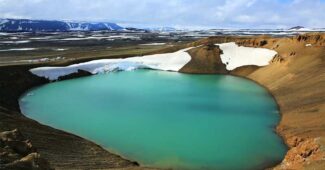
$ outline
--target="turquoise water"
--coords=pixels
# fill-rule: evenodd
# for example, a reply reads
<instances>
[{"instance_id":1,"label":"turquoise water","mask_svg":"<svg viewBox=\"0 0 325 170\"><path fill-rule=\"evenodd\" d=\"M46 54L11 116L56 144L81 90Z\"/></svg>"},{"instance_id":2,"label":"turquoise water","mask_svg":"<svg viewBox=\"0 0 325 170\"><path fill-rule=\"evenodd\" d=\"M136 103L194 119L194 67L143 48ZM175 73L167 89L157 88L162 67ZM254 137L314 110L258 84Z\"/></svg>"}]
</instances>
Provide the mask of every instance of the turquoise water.
<instances>
[{"instance_id":1,"label":"turquoise water","mask_svg":"<svg viewBox=\"0 0 325 170\"><path fill-rule=\"evenodd\" d=\"M238 77L219 75L193 75L147 70L139 70L127 72L118 72L75 79L66 81L51 83L32 90L27 93L20 100L20 105L23 112L29 117L47 125L80 135L97 143L111 151L119 154L129 159L134 160L145 166L154 167L180 169L259 169L274 165L282 159L286 150L279 136L275 134L274 129L280 118L275 102L265 89L251 81Z\"/></svg>"}]
</instances>

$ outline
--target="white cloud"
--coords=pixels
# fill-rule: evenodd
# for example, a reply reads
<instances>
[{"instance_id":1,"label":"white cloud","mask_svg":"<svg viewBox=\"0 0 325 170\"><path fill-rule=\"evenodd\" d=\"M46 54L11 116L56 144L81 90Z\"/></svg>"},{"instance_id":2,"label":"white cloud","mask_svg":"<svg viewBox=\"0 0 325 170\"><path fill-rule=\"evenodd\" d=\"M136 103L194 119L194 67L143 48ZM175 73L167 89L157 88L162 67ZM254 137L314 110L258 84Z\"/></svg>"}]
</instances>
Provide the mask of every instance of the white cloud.
<instances>
[{"instance_id":1,"label":"white cloud","mask_svg":"<svg viewBox=\"0 0 325 170\"><path fill-rule=\"evenodd\" d=\"M264 26L275 27L284 26L288 27L297 25L301 25L313 27L325 27L325 23L323 20L325 17L325 2L322 0L288 0L284 1L280 0L205 0L198 1L188 0L54 0L0 0L0 18L23 18L46 19L86 20L100 20L107 21L135 23L151 25L159 25L172 26L177 25L196 26L205 27L209 26L222 27L260 27Z\"/></svg>"},{"instance_id":2,"label":"white cloud","mask_svg":"<svg viewBox=\"0 0 325 170\"><path fill-rule=\"evenodd\" d=\"M255 23L256 21L256 17L247 15L238 15L240 16L236 16L234 19L234 21L236 21L240 23Z\"/></svg>"}]
</instances>

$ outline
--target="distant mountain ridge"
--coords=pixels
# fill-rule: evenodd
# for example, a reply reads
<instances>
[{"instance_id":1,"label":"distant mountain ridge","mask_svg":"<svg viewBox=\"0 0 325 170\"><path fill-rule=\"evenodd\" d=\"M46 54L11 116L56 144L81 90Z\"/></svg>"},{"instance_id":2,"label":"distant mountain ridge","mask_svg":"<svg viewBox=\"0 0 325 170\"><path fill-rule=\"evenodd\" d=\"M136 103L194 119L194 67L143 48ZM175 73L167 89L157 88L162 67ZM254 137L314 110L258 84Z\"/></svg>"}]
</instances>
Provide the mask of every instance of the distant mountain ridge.
<instances>
[{"instance_id":1,"label":"distant mountain ridge","mask_svg":"<svg viewBox=\"0 0 325 170\"><path fill-rule=\"evenodd\" d=\"M300 30L307 29L305 27L301 26L296 26L288 29L291 30Z\"/></svg>"},{"instance_id":2,"label":"distant mountain ridge","mask_svg":"<svg viewBox=\"0 0 325 170\"><path fill-rule=\"evenodd\" d=\"M172 27L154 27L150 28L145 28L146 30L156 32L172 32L177 31L177 29Z\"/></svg>"},{"instance_id":3,"label":"distant mountain ridge","mask_svg":"<svg viewBox=\"0 0 325 170\"><path fill-rule=\"evenodd\" d=\"M108 31L121 30L124 28L114 23L106 22L82 22L58 21L52 20L54 21L46 20L40 20L18 19L0 19L0 31L3 32L42 32L40 31L47 32L55 32L76 31Z\"/></svg>"}]
</instances>

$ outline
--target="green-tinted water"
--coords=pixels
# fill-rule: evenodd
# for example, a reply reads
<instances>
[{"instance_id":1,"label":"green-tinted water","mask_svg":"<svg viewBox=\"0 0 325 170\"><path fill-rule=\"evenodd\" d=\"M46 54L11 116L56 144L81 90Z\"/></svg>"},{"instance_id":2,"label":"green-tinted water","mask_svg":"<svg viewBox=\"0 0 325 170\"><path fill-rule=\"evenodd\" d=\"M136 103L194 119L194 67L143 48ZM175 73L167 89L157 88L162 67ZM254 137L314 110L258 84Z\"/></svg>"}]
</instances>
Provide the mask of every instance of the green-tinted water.
<instances>
[{"instance_id":1,"label":"green-tinted water","mask_svg":"<svg viewBox=\"0 0 325 170\"><path fill-rule=\"evenodd\" d=\"M286 150L281 140L274 132L274 128L279 120L279 115L275 102L265 89L254 83L245 79L230 76L214 75L191 75L176 73L145 70L139 70L128 72L119 72L76 79L48 84L33 90L21 98L20 103L23 112L29 117L45 124L74 133L96 142L104 147L125 157L137 161L143 165L166 168L183 169L257 169L272 165L282 159Z\"/></svg>"}]
</instances>

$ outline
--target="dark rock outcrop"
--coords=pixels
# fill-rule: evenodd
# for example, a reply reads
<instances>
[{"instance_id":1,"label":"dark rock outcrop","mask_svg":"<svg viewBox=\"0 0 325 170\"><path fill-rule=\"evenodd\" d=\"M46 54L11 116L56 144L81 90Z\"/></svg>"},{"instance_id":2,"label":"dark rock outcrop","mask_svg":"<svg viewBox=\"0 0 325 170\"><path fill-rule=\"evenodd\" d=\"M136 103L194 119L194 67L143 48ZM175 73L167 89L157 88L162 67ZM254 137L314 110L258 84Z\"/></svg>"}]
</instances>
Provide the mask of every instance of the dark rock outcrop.
<instances>
[{"instance_id":1,"label":"dark rock outcrop","mask_svg":"<svg viewBox=\"0 0 325 170\"><path fill-rule=\"evenodd\" d=\"M284 58L280 55L278 54L274 56L274 58L269 62L272 63L280 63L284 62Z\"/></svg>"},{"instance_id":2,"label":"dark rock outcrop","mask_svg":"<svg viewBox=\"0 0 325 170\"><path fill-rule=\"evenodd\" d=\"M0 101L0 106L4 107L10 110L16 111L20 111L19 109L19 105L18 100L21 95L29 89L49 82L47 79L35 76L30 73L29 70L32 66L2 66L4 67L0 67ZM37 65L33 66L37 67Z\"/></svg>"},{"instance_id":3,"label":"dark rock outcrop","mask_svg":"<svg viewBox=\"0 0 325 170\"><path fill-rule=\"evenodd\" d=\"M84 77L92 75L92 74L86 71L82 70L79 69L77 73L73 73L68 75L59 77L58 79L59 81L72 79L77 78Z\"/></svg>"},{"instance_id":4,"label":"dark rock outcrop","mask_svg":"<svg viewBox=\"0 0 325 170\"><path fill-rule=\"evenodd\" d=\"M294 37L293 36L293 40L300 42L306 43L307 44L311 44L315 46L315 45L318 46L324 46L325 44L325 34L322 34L313 33L309 34L305 34Z\"/></svg>"},{"instance_id":5,"label":"dark rock outcrop","mask_svg":"<svg viewBox=\"0 0 325 170\"><path fill-rule=\"evenodd\" d=\"M38 170L48 170L52 169L49 164L48 161L43 158L37 151L33 146L30 141L25 139L23 135L16 129L12 131L7 131L0 133L0 170L8 169L15 170L23 169Z\"/></svg>"}]
</instances>

